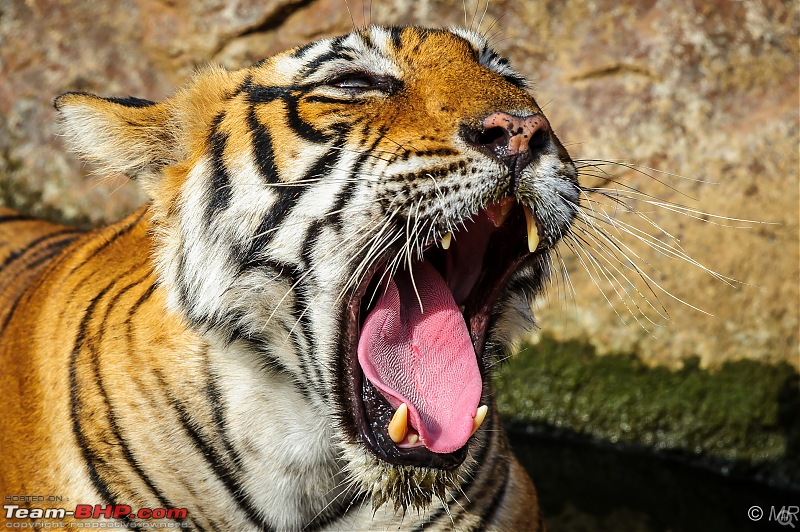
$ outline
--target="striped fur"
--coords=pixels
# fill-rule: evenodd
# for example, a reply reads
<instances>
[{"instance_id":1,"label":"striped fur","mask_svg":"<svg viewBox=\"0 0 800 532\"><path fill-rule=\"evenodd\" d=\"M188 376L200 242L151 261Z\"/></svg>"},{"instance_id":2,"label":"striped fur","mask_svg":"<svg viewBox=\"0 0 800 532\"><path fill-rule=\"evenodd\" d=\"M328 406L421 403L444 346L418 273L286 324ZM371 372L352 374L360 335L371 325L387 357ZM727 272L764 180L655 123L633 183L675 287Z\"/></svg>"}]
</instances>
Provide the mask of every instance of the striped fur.
<instances>
[{"instance_id":1,"label":"striped fur","mask_svg":"<svg viewBox=\"0 0 800 532\"><path fill-rule=\"evenodd\" d=\"M541 112L519 76L476 35L468 32L372 27L343 37L315 42L234 73L209 67L171 99L161 103L68 93L55 100L66 135L78 153L108 172L123 172L138 180L152 202L119 223L86 233L0 211L0 365L0 399L7 408L0 422L0 485L3 493L57 494L77 503L187 508L187 523L199 530L540 530L541 520L532 484L511 453L492 403L490 380L485 379L484 402L491 406L487 423L468 442L468 459L453 471L388 464L366 448L354 421L352 372L353 302L381 261L397 269L420 258L424 246L461 227L483 207L510 194L536 211L542 238L551 247L569 228L578 201L574 166L559 141L522 171L514 185L503 164L467 146L459 132L497 110L523 116ZM487 368L531 322L529 301L547 278L550 248L527 258L509 280L492 309L483 354Z\"/></svg>"}]
</instances>

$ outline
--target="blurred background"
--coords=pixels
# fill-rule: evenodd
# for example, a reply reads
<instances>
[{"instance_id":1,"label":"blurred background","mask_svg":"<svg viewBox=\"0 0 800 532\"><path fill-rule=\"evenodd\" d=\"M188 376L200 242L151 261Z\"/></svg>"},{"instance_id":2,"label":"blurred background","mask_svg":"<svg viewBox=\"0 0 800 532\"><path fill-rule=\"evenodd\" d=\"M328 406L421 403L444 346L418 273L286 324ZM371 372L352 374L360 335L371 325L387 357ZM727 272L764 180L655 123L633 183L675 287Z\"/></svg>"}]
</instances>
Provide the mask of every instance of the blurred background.
<instances>
[{"instance_id":1,"label":"blurred background","mask_svg":"<svg viewBox=\"0 0 800 532\"><path fill-rule=\"evenodd\" d=\"M554 282L535 307L540 326L498 375L499 404L542 497L551 530L761 530L778 524L746 518L751 505L800 504L800 321L799 145L800 114L798 53L799 3L764 0L521 1L359 0L114 0L0 0L0 204L85 227L117 219L146 200L124 176L97 177L65 151L57 133L52 98L65 90L163 100L185 83L199 65L214 61L234 70L309 40L344 33L365 22L477 28L531 83L532 91L559 136L581 168L583 186L598 189L582 198L588 221L578 225L575 240L561 245Z\"/></svg>"}]
</instances>

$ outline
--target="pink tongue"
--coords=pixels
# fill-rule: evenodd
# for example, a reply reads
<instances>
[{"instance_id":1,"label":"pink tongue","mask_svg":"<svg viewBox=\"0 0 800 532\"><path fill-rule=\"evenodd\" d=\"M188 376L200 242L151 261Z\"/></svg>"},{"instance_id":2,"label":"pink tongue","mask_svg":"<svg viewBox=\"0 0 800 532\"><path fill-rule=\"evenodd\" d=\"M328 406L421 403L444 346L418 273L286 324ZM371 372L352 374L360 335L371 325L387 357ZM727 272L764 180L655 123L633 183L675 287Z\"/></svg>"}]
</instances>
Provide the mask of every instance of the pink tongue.
<instances>
[{"instance_id":1,"label":"pink tongue","mask_svg":"<svg viewBox=\"0 0 800 532\"><path fill-rule=\"evenodd\" d=\"M481 394L482 384L476 357L465 322L444 280L432 266L424 262L414 265L413 272L419 301L410 277L405 271L389 281L385 291L364 323L358 346L358 358L365 376L384 396L395 409L405 402L409 409L409 424L417 430L425 446L435 453L449 453L463 447L470 435ZM424 311L420 312L420 300Z\"/></svg>"}]
</instances>

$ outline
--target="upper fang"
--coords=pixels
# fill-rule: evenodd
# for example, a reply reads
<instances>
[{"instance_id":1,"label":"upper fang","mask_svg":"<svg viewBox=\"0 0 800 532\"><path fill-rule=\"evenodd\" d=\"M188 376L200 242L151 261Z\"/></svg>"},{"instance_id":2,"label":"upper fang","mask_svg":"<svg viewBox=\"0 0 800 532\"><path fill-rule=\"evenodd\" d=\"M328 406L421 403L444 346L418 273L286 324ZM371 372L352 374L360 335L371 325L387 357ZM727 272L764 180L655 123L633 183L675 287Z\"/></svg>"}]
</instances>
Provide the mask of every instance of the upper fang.
<instances>
[{"instance_id":1,"label":"upper fang","mask_svg":"<svg viewBox=\"0 0 800 532\"><path fill-rule=\"evenodd\" d=\"M524 210L527 226L528 248L531 253L535 252L539 245L540 241L536 220L531 209L527 206L524 206L523 210Z\"/></svg>"},{"instance_id":2,"label":"upper fang","mask_svg":"<svg viewBox=\"0 0 800 532\"><path fill-rule=\"evenodd\" d=\"M448 232L441 240L441 245L444 250L450 249L449 248L451 243L452 233L453 232Z\"/></svg>"}]
</instances>

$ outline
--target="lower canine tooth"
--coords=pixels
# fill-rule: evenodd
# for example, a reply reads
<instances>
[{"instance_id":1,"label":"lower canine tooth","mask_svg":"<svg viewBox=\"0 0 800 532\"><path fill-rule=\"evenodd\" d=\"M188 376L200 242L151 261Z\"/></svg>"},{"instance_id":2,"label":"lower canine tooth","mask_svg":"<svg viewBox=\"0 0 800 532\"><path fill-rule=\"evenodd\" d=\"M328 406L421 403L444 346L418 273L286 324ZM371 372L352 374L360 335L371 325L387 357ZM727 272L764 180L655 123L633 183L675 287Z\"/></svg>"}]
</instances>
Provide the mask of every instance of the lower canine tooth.
<instances>
[{"instance_id":1,"label":"lower canine tooth","mask_svg":"<svg viewBox=\"0 0 800 532\"><path fill-rule=\"evenodd\" d=\"M391 439L396 443L402 442L405 438L408 431L407 416L408 418L408 406L403 402L394 414L393 417L388 426L388 432Z\"/></svg>"},{"instance_id":2,"label":"lower canine tooth","mask_svg":"<svg viewBox=\"0 0 800 532\"><path fill-rule=\"evenodd\" d=\"M474 435L476 431L477 431L484 421L488 411L488 405L481 405L477 410L476 415L473 421L473 426L472 430L471 435Z\"/></svg>"},{"instance_id":3,"label":"lower canine tooth","mask_svg":"<svg viewBox=\"0 0 800 532\"><path fill-rule=\"evenodd\" d=\"M442 236L441 242L442 248L445 250L449 249L451 241L452 236L452 232L448 232L443 238Z\"/></svg>"},{"instance_id":4,"label":"lower canine tooth","mask_svg":"<svg viewBox=\"0 0 800 532\"><path fill-rule=\"evenodd\" d=\"M524 211L526 219L527 225L528 246L531 253L535 252L538 247L540 240L539 238L537 225L532 210L528 206L524 206Z\"/></svg>"}]
</instances>

